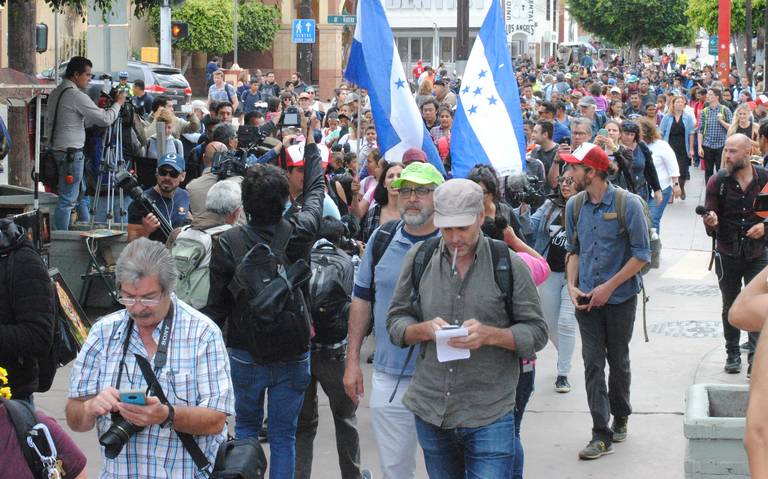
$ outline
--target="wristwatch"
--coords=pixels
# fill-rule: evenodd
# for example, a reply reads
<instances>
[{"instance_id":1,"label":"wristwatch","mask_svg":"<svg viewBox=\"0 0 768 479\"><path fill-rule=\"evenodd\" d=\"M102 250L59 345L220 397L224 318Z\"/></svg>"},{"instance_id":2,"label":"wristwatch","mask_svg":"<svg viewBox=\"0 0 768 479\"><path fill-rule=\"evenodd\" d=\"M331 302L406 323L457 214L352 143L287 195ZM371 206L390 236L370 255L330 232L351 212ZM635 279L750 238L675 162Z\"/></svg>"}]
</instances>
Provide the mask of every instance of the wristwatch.
<instances>
[{"instance_id":1,"label":"wristwatch","mask_svg":"<svg viewBox=\"0 0 768 479\"><path fill-rule=\"evenodd\" d=\"M160 424L161 428L165 428L172 427L175 417L175 410L173 406L169 403L164 404L168 407L169 412L167 417L164 422Z\"/></svg>"}]
</instances>

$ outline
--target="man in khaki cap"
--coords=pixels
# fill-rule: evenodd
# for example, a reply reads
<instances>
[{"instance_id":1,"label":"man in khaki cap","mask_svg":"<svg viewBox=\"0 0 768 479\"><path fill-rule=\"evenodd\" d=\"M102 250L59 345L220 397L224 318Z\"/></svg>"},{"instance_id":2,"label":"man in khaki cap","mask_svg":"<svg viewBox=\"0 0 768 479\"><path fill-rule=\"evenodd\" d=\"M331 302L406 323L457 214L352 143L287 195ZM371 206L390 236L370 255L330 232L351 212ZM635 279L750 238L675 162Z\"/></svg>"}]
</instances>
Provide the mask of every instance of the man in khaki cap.
<instances>
[{"instance_id":1,"label":"man in khaki cap","mask_svg":"<svg viewBox=\"0 0 768 479\"><path fill-rule=\"evenodd\" d=\"M427 240L406 255L388 314L387 327L392 343L401 347L422 343L414 375L402 402L416 417L416 429L430 479L464 477L471 471L473 477L512 477L515 454L515 393L520 371L520 358L530 358L547 344L547 333L536 288L526 264L502 243L486 238L480 231L484 220L483 193L479 185L466 179L453 179L439 186L434 193L434 224L441 229L442 237ZM435 333L444 329L457 327L466 335L447 341L452 347L471 351L468 359L439 362ZM508 303L496 275L503 269L507 279L505 291L511 291L511 299Z\"/></svg>"}]
</instances>

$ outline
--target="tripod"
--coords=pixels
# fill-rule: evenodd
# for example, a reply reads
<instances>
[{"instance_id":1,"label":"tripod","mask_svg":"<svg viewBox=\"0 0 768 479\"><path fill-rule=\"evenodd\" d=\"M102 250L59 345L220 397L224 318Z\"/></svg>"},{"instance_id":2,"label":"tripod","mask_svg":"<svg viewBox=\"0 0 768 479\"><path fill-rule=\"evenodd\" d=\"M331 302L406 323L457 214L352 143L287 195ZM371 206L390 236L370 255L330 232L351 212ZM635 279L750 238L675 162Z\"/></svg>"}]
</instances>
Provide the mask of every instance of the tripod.
<instances>
[{"instance_id":1,"label":"tripod","mask_svg":"<svg viewBox=\"0 0 768 479\"><path fill-rule=\"evenodd\" d=\"M107 229L111 229L115 219L115 208L118 207L117 221L123 228L127 211L124 206L124 197L122 189L117 188L116 174L127 170L127 164L123 155L122 114L107 129L105 135L100 166L98 171L94 198L90 212L91 216L89 228L93 229L97 211L102 195L102 188L106 188L104 201L106 201L106 217Z\"/></svg>"}]
</instances>

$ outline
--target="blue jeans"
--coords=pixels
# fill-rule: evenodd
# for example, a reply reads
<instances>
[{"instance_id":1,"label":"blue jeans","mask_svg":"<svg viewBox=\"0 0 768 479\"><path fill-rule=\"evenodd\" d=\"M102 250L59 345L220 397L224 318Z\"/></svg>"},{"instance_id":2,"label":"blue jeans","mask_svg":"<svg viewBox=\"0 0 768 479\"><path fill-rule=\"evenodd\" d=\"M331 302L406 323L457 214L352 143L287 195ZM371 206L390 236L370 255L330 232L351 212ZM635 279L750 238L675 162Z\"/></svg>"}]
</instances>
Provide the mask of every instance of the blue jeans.
<instances>
[{"instance_id":1,"label":"blue jeans","mask_svg":"<svg viewBox=\"0 0 768 479\"><path fill-rule=\"evenodd\" d=\"M571 369L572 358L575 347L577 324L574 311L574 307L567 290L567 284L564 272L552 272L544 283L539 286L539 291L542 310L548 328L549 336L558 353L557 372L558 376L568 376Z\"/></svg>"},{"instance_id":2,"label":"blue jeans","mask_svg":"<svg viewBox=\"0 0 768 479\"><path fill-rule=\"evenodd\" d=\"M416 416L416 429L419 442L424 452L425 462L430 479L509 479L512 475L515 452L515 412L511 411L493 423L482 427L445 429L429 424Z\"/></svg>"},{"instance_id":3,"label":"blue jeans","mask_svg":"<svg viewBox=\"0 0 768 479\"><path fill-rule=\"evenodd\" d=\"M520 436L521 422L528 402L534 390L535 370L535 362L531 362L524 366L521 360L520 373L516 393L515 422L515 452L512 479L522 479L524 467L524 452L522 443ZM530 371L524 371L530 366Z\"/></svg>"},{"instance_id":4,"label":"blue jeans","mask_svg":"<svg viewBox=\"0 0 768 479\"><path fill-rule=\"evenodd\" d=\"M661 204L657 205L655 200L650 200L648 204L651 217L652 221L652 227L654 227L659 234L660 230L660 223L662 216L672 194L672 186L669 186L662 191L663 199Z\"/></svg>"},{"instance_id":5,"label":"blue jeans","mask_svg":"<svg viewBox=\"0 0 768 479\"><path fill-rule=\"evenodd\" d=\"M86 203L82 201L85 190L85 185L83 180L84 160L84 156L81 149L80 151L73 153L71 161L67 161L67 152L54 151L54 156L58 170L59 180L57 188L58 196L58 203L55 209L54 218L54 228L58 230L69 230L70 217L72 209L77 207L78 221L89 221L90 217ZM72 176L72 182L68 183L66 180L68 176Z\"/></svg>"},{"instance_id":6,"label":"blue jeans","mask_svg":"<svg viewBox=\"0 0 768 479\"><path fill-rule=\"evenodd\" d=\"M235 429L236 438L257 437L262 425L264 414L264 401L265 391L269 394L268 409L269 424L268 429L268 439L270 446L270 479L294 478L296 431L298 419L302 407L305 391L310 381L310 362L309 353L305 353L300 359L290 362L278 362L262 364L254 362L248 351L230 348L229 353L235 397L236 424Z\"/></svg>"}]
</instances>

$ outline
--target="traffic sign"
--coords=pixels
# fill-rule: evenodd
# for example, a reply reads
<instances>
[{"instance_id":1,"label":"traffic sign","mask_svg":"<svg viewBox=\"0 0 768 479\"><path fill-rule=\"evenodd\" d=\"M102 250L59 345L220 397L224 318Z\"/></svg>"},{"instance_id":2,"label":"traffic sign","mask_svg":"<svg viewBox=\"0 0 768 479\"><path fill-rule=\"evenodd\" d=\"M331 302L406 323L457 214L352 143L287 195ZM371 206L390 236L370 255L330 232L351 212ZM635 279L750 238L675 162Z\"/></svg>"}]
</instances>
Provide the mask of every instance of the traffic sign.
<instances>
[{"instance_id":1,"label":"traffic sign","mask_svg":"<svg viewBox=\"0 0 768 479\"><path fill-rule=\"evenodd\" d=\"M709 37L708 46L708 53L711 55L718 55L718 36L714 35Z\"/></svg>"},{"instance_id":2,"label":"traffic sign","mask_svg":"<svg viewBox=\"0 0 768 479\"><path fill-rule=\"evenodd\" d=\"M294 19L292 26L292 43L316 43L316 24L314 19Z\"/></svg>"},{"instance_id":3,"label":"traffic sign","mask_svg":"<svg viewBox=\"0 0 768 479\"><path fill-rule=\"evenodd\" d=\"M337 24L352 25L356 24L356 15L329 15L327 18L327 23L332 24Z\"/></svg>"}]
</instances>

